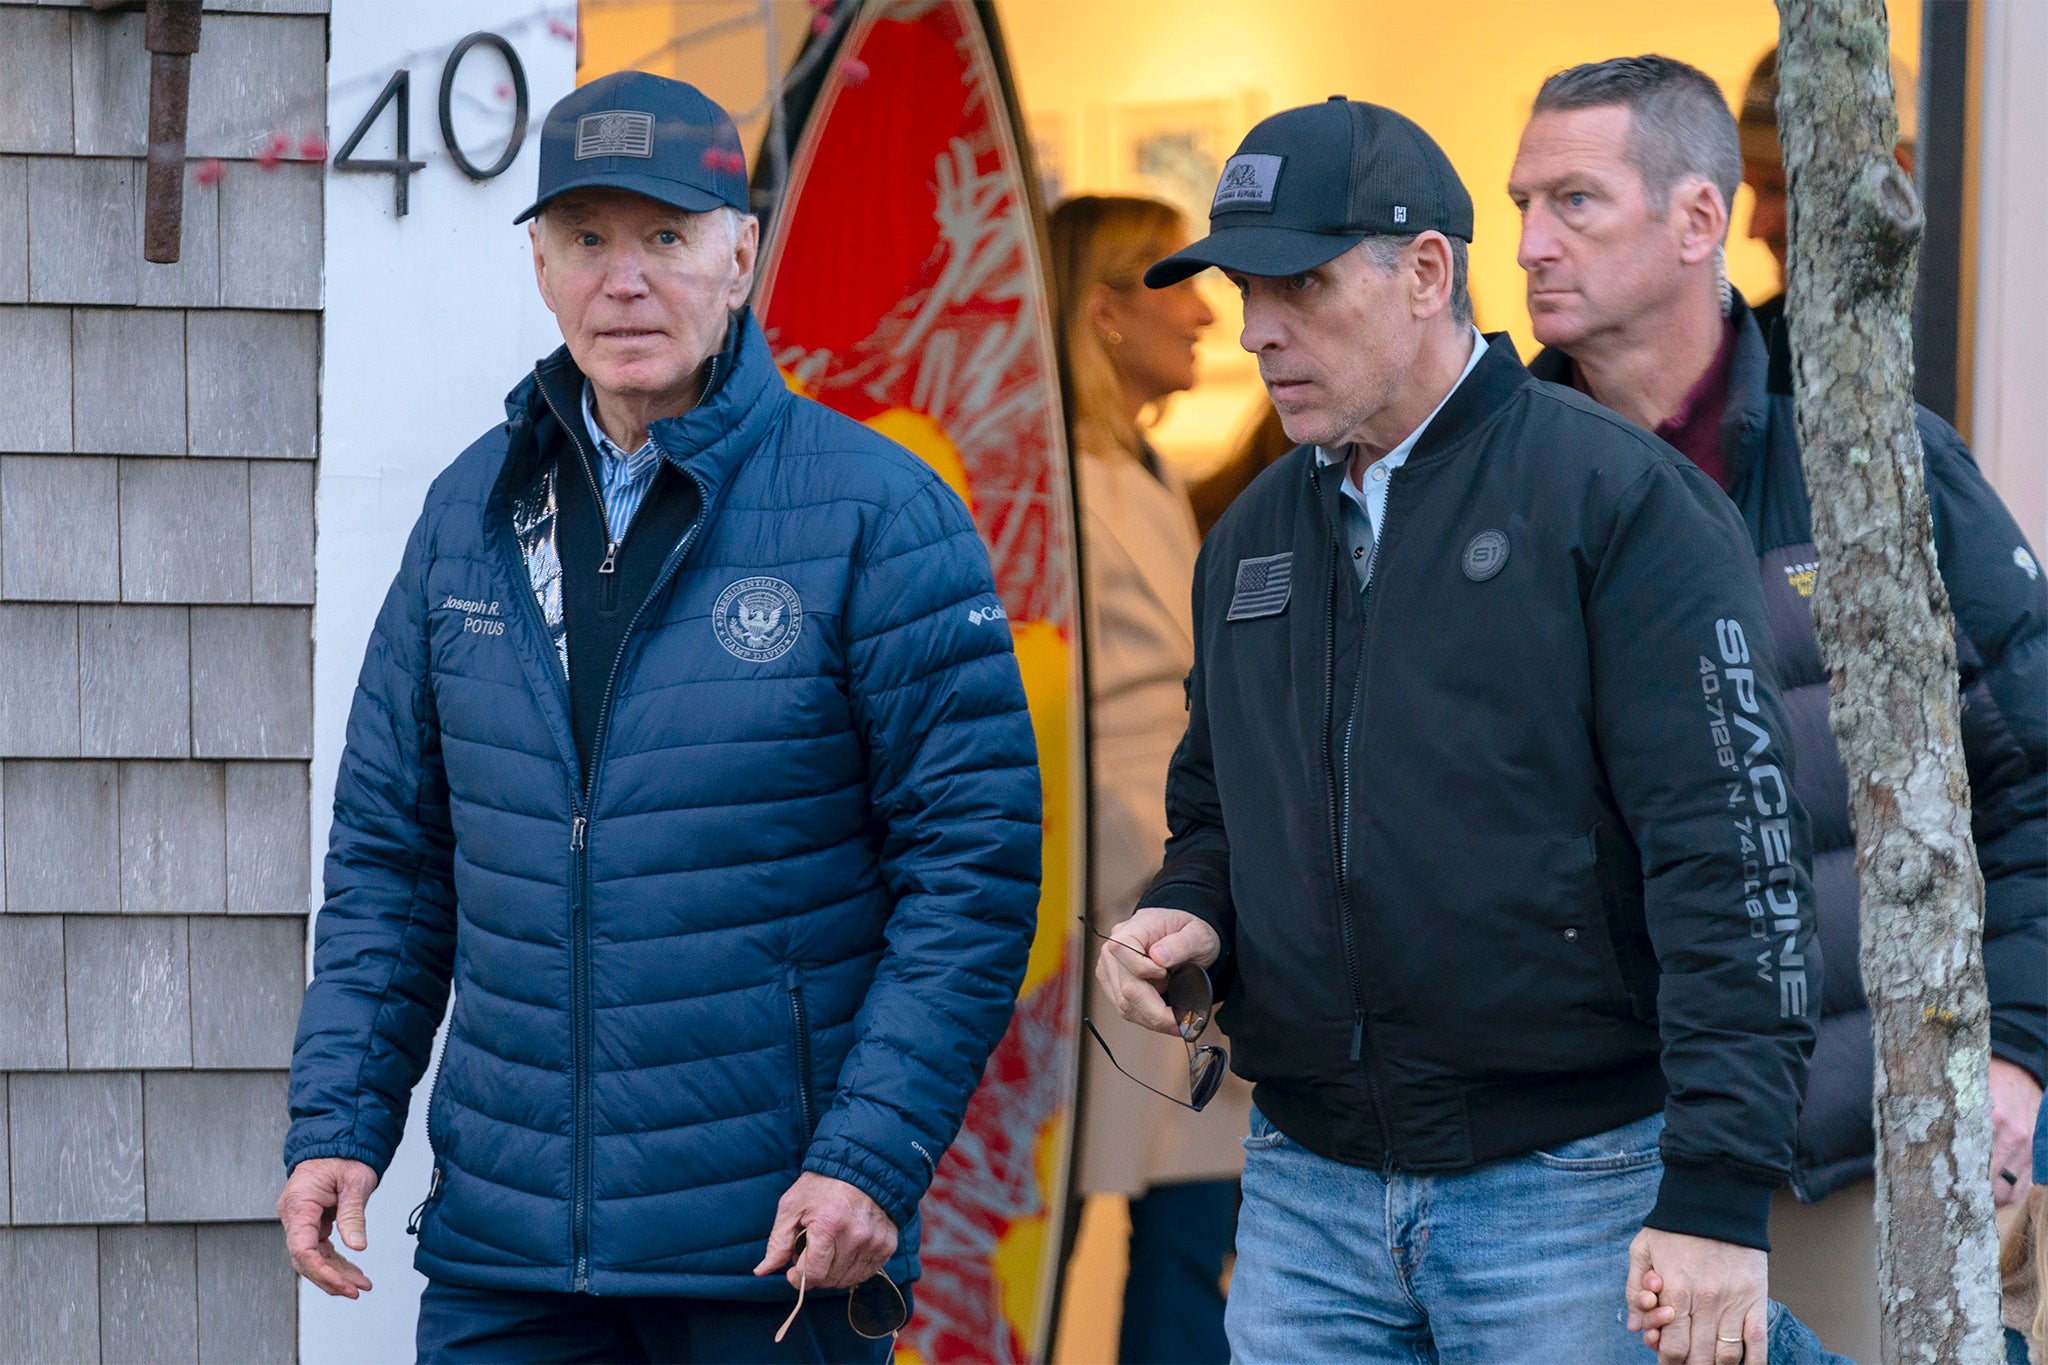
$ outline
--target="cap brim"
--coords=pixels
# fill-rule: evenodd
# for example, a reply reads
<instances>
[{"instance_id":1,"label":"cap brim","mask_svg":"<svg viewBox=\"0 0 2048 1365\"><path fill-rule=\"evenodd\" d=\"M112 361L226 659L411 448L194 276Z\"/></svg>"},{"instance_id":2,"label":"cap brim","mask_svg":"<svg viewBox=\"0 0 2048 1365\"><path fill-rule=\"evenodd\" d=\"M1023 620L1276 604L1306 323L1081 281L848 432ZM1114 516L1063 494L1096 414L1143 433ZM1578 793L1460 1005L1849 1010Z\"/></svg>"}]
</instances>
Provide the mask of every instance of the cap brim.
<instances>
[{"instance_id":1,"label":"cap brim","mask_svg":"<svg viewBox=\"0 0 2048 1365\"><path fill-rule=\"evenodd\" d=\"M688 212L708 212L721 207L732 207L727 200L710 191L669 179L646 175L614 173L596 173L560 186L527 208L513 220L515 224L523 222L539 213L548 203L564 194L583 189L614 189L637 194Z\"/></svg>"},{"instance_id":2,"label":"cap brim","mask_svg":"<svg viewBox=\"0 0 2048 1365\"><path fill-rule=\"evenodd\" d=\"M1342 255L1371 234L1328 234L1261 225L1239 225L1215 229L1207 237L1152 265L1144 275L1144 284L1153 289L1169 287L1211 266L1250 276L1285 277L1303 273Z\"/></svg>"}]
</instances>

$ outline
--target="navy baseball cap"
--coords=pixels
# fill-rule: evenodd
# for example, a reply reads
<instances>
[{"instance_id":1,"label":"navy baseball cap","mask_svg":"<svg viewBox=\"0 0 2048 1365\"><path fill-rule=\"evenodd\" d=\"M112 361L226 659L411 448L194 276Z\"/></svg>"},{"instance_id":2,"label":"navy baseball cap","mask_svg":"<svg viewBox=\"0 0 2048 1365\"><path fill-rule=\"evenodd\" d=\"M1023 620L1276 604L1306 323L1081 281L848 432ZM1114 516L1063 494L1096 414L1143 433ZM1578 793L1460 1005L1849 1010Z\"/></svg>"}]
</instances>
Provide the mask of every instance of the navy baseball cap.
<instances>
[{"instance_id":1,"label":"navy baseball cap","mask_svg":"<svg viewBox=\"0 0 2048 1365\"><path fill-rule=\"evenodd\" d=\"M550 109L542 129L537 200L513 221L522 222L538 213L552 199L571 190L602 187L629 191L690 212L705 212L724 206L750 212L745 158L737 129L726 111L690 84L637 71L623 71L600 78L566 96Z\"/></svg>"},{"instance_id":2,"label":"navy baseball cap","mask_svg":"<svg viewBox=\"0 0 2048 1365\"><path fill-rule=\"evenodd\" d=\"M1253 127L1224 167L1210 212L1210 235L1153 265L1143 278L1152 289L1170 286L1212 265L1251 276L1285 277L1305 272L1338 257L1371 235L1408 236L1432 229L1470 243L1473 235L1473 202L1449 160L1431 137L1407 117L1384 107L1333 96L1325 103L1281 111Z\"/></svg>"}]
</instances>

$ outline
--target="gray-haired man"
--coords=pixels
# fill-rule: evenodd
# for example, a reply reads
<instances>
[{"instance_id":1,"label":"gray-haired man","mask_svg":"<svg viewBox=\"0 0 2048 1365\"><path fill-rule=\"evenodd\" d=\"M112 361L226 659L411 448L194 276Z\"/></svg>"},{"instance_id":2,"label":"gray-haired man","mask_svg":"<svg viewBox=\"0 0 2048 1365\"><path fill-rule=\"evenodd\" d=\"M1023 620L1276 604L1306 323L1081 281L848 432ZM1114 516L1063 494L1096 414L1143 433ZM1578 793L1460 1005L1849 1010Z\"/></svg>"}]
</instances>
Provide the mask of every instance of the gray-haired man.
<instances>
[{"instance_id":1,"label":"gray-haired man","mask_svg":"<svg viewBox=\"0 0 2048 1365\"><path fill-rule=\"evenodd\" d=\"M1747 528L1769 612L1799 792L1812 820L1815 911L1829 967L1806 1101L1792 1154L1791 1199L1781 1196L1772 1214L1774 1290L1839 1350L1863 1360L1878 1354L1871 1164L1871 1033L1856 965L1857 889L1846 780L1827 721L1828 681L1808 606L1818 570L1783 355L1775 363L1748 308L1717 267L1744 152L1720 89L1702 72L1666 57L1618 58L1558 73L1540 89L1508 186L1524 217L1520 249L1535 337L1549 347L1531 371L1579 390L1664 437L1725 490ZM1993 1193L2002 1206L2024 1193L2027 1147L2048 1066L2048 681L2048 589L2020 532L1950 426L1923 409L1918 413L1940 566L1955 610L1973 824L1986 886L1985 963L1992 1004Z\"/></svg>"}]
</instances>

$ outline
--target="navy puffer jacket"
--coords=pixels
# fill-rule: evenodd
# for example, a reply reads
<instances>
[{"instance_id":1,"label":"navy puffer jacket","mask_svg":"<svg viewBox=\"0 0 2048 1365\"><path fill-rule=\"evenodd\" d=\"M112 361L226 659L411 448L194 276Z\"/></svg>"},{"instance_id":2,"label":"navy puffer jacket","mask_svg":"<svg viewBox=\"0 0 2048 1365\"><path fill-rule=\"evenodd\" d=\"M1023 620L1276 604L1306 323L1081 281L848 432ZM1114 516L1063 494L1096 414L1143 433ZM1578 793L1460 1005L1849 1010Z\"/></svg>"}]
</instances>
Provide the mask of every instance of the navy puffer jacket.
<instances>
[{"instance_id":1,"label":"navy puffer jacket","mask_svg":"<svg viewBox=\"0 0 2048 1365\"><path fill-rule=\"evenodd\" d=\"M532 376L508 398L508 421L474 443L433 485L367 649L341 764L314 966L295 1045L286 1162L348 1156L382 1171L392 1156L453 980L454 1013L427 1114L436 1172L415 1262L431 1278L480 1288L765 1299L792 1293L781 1277L753 1278L779 1199L803 1169L854 1183L906 1230L890 1275L916 1277L916 1207L1009 1018L1025 966L1039 896L1040 792L1024 695L982 543L958 498L921 462L869 430L784 389L757 325L744 318L723 380L697 409L652 428L664 456L691 478L701 504L623 647L588 794L583 792L565 682L510 527L507 506L563 441ZM788 615L755 599L751 625L719 599L747 579L766 580Z\"/></svg>"}]
</instances>

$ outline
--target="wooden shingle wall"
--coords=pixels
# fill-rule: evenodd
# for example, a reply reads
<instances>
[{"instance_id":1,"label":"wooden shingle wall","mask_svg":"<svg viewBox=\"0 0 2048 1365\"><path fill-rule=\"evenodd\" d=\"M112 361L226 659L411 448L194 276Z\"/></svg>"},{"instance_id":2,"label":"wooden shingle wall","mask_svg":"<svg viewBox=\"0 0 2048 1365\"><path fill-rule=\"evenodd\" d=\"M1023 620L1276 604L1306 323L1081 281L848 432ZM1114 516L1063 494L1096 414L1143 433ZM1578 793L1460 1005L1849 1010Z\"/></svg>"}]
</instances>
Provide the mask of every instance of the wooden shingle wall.
<instances>
[{"instance_id":1,"label":"wooden shingle wall","mask_svg":"<svg viewBox=\"0 0 2048 1365\"><path fill-rule=\"evenodd\" d=\"M209 0L193 62L181 262L144 263L141 242L149 62L140 14L98 14L78 3L0 1L0 1361L282 1361L296 1358L296 1292L274 1220L292 1033L303 986L309 860L314 474L318 454L324 166L259 160L277 132L299 146L324 132L327 0Z\"/></svg>"}]
</instances>

